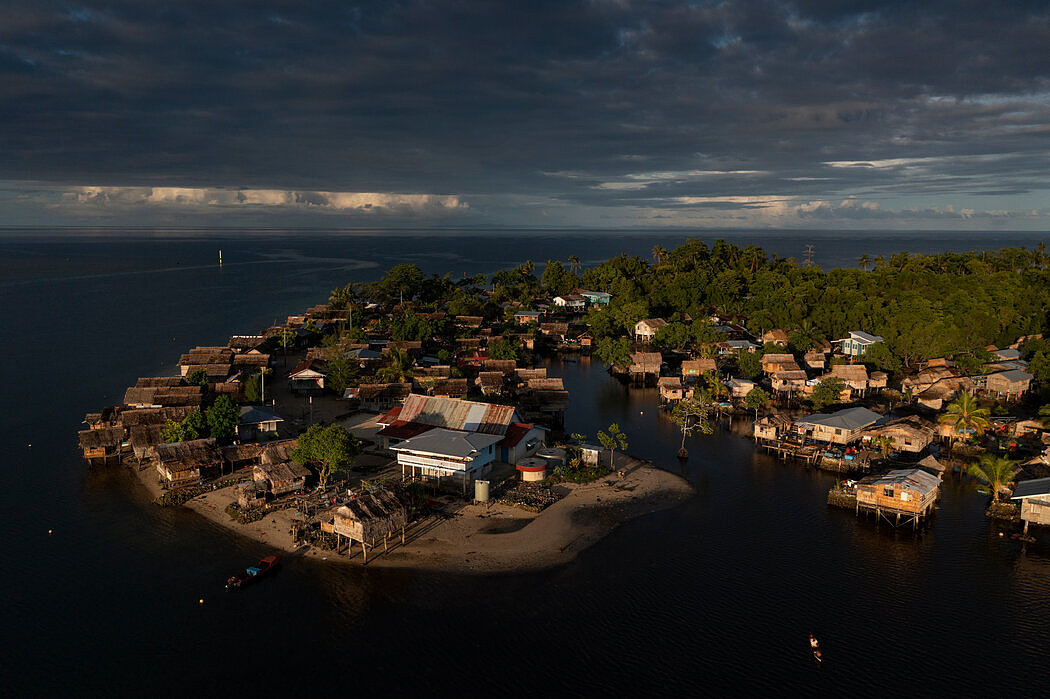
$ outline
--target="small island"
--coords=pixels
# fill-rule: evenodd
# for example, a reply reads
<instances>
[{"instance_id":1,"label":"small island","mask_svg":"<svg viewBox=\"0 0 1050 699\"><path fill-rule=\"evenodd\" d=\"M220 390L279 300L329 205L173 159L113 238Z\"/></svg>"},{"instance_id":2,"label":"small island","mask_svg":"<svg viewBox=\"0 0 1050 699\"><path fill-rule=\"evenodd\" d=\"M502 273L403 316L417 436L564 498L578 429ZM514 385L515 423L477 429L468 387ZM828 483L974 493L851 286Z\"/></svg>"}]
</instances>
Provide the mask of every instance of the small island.
<instances>
[{"instance_id":1,"label":"small island","mask_svg":"<svg viewBox=\"0 0 1050 699\"><path fill-rule=\"evenodd\" d=\"M579 257L547 261L540 276L531 261L486 277L427 276L414 265L397 265L376 281L333 289L327 302L257 334L232 336L225 347L194 347L178 358L178 375L140 378L119 404L88 415L79 445L91 463L122 463L136 473L161 506L186 506L233 531L308 557L356 564L483 572L534 569L563 563L625 521L678 503L693 492L685 479L630 455L630 436L616 423L587 436L564 424L569 391L534 360L545 355L591 355L620 380L625 390L655 386L665 415L681 429L681 443L668 443L668 461L684 457L727 418L748 421L757 447L811 467L843 474L828 501L894 524L920 526L935 510L940 480L949 468L975 477L991 495L990 515L1019 528L1050 523L1044 504L1050 497L1046 422L1050 419L1050 342L1044 339L1050 306L1050 273L1045 249L860 259L856 269L823 270L748 247L690 239L671 252L655 246L650 260L623 255L584 269Z\"/></svg>"}]
</instances>

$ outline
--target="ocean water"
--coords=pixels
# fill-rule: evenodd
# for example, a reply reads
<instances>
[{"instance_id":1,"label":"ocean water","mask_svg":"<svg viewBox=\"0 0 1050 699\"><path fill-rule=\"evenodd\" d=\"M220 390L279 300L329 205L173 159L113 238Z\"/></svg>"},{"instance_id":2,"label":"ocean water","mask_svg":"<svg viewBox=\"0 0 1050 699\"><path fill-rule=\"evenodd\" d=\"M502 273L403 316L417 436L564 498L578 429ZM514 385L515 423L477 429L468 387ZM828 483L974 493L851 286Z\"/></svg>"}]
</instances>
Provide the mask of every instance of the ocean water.
<instances>
[{"instance_id":1,"label":"ocean water","mask_svg":"<svg viewBox=\"0 0 1050 699\"><path fill-rule=\"evenodd\" d=\"M645 256L654 244L672 248L684 234L568 232L8 231L0 235L0 305L5 311L0 432L4 449L2 503L8 566L1 582L6 609L0 668L8 691L17 695L84 694L143 695L305 692L571 694L848 692L855 695L1031 692L1050 673L1050 633L1043 622L1050 605L1050 546L1002 540L981 515L986 501L965 482L948 481L938 514L921 534L879 527L823 504L834 479L757 453L738 425L692 441L685 465L673 458L680 438L655 407L655 391L628 392L589 361L550 364L571 390L567 429L591 434L615 420L626 429L633 452L688 478L697 494L678 508L633 520L565 566L534 574L477 576L331 567L293 559L271 582L243 595L227 595L221 585L230 571L267 552L265 545L238 538L186 511L153 507L132 476L119 468L87 469L75 446L83 414L115 401L136 377L170 371L185 347L223 343L232 334L249 334L327 298L328 290L352 280L368 280L402 260L455 276L575 254L589 264L624 251ZM727 234L732 243L756 243L787 257L813 243L818 265L852 265L859 255L1034 246L1042 236L1025 234ZM815 667L805 641L811 631L823 641L826 662Z\"/></svg>"}]
</instances>

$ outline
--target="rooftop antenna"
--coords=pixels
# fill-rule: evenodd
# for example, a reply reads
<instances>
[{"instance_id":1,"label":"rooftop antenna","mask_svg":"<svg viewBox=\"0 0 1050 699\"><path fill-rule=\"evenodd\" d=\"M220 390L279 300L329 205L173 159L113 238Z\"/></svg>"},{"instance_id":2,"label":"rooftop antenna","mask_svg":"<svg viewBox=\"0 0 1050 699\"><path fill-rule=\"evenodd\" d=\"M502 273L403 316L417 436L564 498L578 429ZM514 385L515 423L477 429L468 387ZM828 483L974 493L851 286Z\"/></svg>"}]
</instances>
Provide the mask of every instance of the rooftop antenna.
<instances>
[{"instance_id":1,"label":"rooftop antenna","mask_svg":"<svg viewBox=\"0 0 1050 699\"><path fill-rule=\"evenodd\" d=\"M813 266L814 262L813 260L814 248L813 244L808 244L805 249L805 253L804 262L805 266Z\"/></svg>"}]
</instances>

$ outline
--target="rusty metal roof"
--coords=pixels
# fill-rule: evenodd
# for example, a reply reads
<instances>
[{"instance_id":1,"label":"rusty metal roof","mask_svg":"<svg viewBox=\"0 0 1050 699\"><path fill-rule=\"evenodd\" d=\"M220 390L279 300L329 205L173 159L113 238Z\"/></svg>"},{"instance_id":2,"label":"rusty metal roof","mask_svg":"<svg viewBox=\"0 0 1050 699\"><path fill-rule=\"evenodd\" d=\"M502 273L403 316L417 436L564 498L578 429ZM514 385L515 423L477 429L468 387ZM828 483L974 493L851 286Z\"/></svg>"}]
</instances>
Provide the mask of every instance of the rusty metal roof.
<instances>
[{"instance_id":1,"label":"rusty metal roof","mask_svg":"<svg viewBox=\"0 0 1050 699\"><path fill-rule=\"evenodd\" d=\"M516 420L516 409L512 406L496 405L450 398L427 396L413 394L408 396L398 419L408 422L416 422L450 429L500 435L504 435L510 423Z\"/></svg>"}]
</instances>

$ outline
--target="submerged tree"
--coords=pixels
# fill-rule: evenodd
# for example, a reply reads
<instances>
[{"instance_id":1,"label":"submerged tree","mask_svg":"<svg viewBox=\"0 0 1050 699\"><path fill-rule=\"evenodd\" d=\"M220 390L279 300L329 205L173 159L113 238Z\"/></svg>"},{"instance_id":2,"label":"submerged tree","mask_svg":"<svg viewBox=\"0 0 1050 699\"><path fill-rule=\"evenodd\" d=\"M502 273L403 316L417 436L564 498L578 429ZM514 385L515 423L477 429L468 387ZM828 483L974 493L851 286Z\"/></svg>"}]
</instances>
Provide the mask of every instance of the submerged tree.
<instances>
[{"instance_id":1,"label":"submerged tree","mask_svg":"<svg viewBox=\"0 0 1050 699\"><path fill-rule=\"evenodd\" d=\"M597 435L600 443L605 448L610 451L610 469L614 464L615 452L617 448L624 451L630 447L626 436L621 430L620 426L616 423L611 423L607 429L609 431L598 431Z\"/></svg>"},{"instance_id":2,"label":"submerged tree","mask_svg":"<svg viewBox=\"0 0 1050 699\"><path fill-rule=\"evenodd\" d=\"M747 409L755 410L755 420L758 421L758 413L759 409L768 404L772 399L771 394L759 386L757 386L748 392L744 399L744 404Z\"/></svg>"},{"instance_id":3,"label":"submerged tree","mask_svg":"<svg viewBox=\"0 0 1050 699\"><path fill-rule=\"evenodd\" d=\"M678 454L681 459L689 456L685 446L685 439L698 431L704 434L710 434L715 430L709 416L709 406L703 399L695 396L678 401L671 412L670 418L673 423L679 426L682 434L682 440Z\"/></svg>"}]
</instances>

